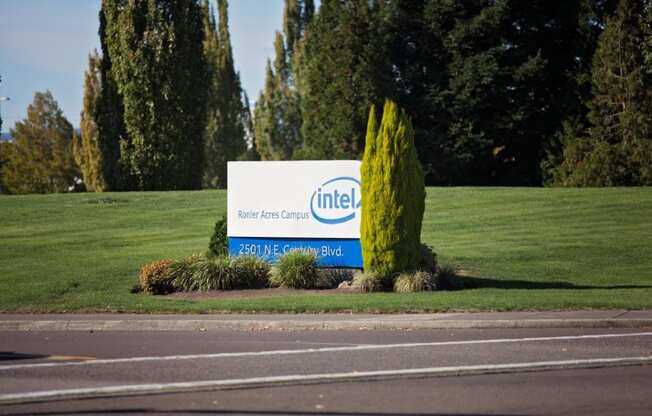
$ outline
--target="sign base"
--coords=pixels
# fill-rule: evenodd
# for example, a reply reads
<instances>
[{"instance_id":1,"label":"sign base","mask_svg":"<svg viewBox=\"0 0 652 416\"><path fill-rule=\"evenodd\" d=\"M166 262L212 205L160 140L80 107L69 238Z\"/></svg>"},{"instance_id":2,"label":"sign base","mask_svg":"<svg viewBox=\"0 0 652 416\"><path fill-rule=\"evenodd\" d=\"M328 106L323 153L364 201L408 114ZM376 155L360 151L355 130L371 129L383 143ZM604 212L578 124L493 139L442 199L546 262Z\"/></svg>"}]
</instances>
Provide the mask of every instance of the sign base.
<instances>
[{"instance_id":1,"label":"sign base","mask_svg":"<svg viewBox=\"0 0 652 416\"><path fill-rule=\"evenodd\" d=\"M234 256L250 255L259 257L271 263L276 263L283 254L293 250L302 250L314 252L317 256L319 266L335 268L363 268L360 239L313 239L291 238L259 238L237 237L228 237L229 245L229 255Z\"/></svg>"}]
</instances>

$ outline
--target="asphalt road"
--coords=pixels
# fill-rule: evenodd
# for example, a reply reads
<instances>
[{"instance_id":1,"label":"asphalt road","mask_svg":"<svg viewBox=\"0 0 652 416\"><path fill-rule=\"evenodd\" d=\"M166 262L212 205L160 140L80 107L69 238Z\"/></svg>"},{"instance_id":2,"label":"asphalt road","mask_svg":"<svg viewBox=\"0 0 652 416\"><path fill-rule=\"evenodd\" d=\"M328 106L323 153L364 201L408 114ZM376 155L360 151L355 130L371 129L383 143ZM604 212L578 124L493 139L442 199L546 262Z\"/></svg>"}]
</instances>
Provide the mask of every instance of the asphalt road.
<instances>
[{"instance_id":1,"label":"asphalt road","mask_svg":"<svg viewBox=\"0 0 652 416\"><path fill-rule=\"evenodd\" d=\"M374 414L425 415L549 415L553 414L620 415L652 415L652 332L628 329L472 329L464 330L372 331L127 331L123 332L41 331L0 331L0 414L212 414L275 415L279 414L358 415Z\"/></svg>"}]
</instances>

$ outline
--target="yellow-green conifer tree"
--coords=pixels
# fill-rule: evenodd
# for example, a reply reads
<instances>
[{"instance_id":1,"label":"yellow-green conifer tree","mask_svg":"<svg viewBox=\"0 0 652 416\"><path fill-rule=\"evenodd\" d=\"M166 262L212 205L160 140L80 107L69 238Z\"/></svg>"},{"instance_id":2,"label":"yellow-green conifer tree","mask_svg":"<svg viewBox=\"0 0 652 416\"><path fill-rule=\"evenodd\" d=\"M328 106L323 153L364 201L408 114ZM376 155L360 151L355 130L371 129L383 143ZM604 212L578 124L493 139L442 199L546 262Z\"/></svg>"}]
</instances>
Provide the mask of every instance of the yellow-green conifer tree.
<instances>
[{"instance_id":1,"label":"yellow-green conifer tree","mask_svg":"<svg viewBox=\"0 0 652 416\"><path fill-rule=\"evenodd\" d=\"M367 128L365 149L361 167L362 191L362 206L361 239L364 269L386 274L416 269L419 261L421 230L425 200L424 174L417 156L414 140L414 133L410 117L393 102L389 100L385 102L381 123L378 127L375 108L371 108Z\"/></svg>"}]
</instances>

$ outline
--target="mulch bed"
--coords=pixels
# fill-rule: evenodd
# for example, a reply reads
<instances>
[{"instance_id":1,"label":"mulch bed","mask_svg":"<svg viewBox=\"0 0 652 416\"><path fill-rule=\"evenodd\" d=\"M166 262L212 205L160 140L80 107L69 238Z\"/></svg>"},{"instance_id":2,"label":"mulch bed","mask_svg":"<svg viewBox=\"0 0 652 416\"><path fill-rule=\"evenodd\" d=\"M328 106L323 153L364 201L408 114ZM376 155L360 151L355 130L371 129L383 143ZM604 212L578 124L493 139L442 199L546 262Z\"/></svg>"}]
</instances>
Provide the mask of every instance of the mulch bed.
<instances>
[{"instance_id":1,"label":"mulch bed","mask_svg":"<svg viewBox=\"0 0 652 416\"><path fill-rule=\"evenodd\" d=\"M353 293L359 293L358 289L348 288L322 289L318 290L295 289L280 288L267 288L263 289L232 290L224 291L218 291L220 290L201 292L177 292L167 295L168 298L175 299L201 300L206 299L236 299L259 298L278 297L311 294L320 294L327 295Z\"/></svg>"}]
</instances>

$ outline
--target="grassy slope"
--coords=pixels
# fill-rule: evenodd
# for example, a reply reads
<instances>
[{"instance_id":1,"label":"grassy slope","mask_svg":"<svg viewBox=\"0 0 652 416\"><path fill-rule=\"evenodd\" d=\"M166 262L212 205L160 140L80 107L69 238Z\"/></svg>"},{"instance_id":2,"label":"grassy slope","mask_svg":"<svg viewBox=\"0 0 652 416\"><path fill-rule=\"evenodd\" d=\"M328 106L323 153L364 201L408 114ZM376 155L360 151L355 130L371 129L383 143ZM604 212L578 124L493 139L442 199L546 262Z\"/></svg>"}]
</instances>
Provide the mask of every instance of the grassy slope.
<instances>
[{"instance_id":1,"label":"grassy slope","mask_svg":"<svg viewBox=\"0 0 652 416\"><path fill-rule=\"evenodd\" d=\"M440 188L429 188L422 240L434 247L444 262L459 265L472 277L469 282L479 288L457 292L441 292L414 294L346 294L333 296L307 295L279 298L200 301L176 300L129 293L141 263L160 258L179 258L205 249L215 218L225 210L226 194L220 191L150 193L0 196L0 310L11 311L199 311L216 310L247 311L390 311L462 309L485 310L589 308L652 308L652 188L608 189ZM101 203L104 198L113 198L114 204Z\"/></svg>"}]
</instances>

